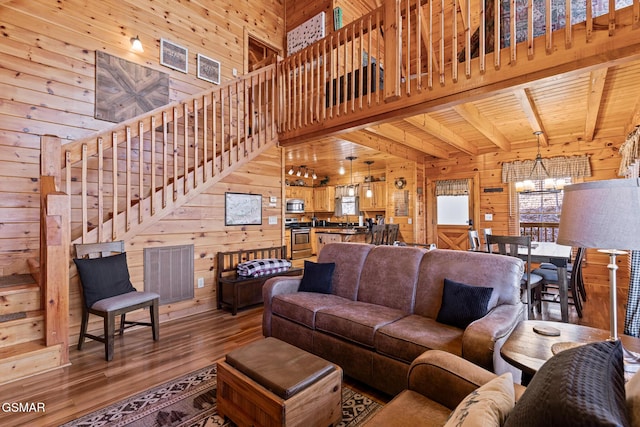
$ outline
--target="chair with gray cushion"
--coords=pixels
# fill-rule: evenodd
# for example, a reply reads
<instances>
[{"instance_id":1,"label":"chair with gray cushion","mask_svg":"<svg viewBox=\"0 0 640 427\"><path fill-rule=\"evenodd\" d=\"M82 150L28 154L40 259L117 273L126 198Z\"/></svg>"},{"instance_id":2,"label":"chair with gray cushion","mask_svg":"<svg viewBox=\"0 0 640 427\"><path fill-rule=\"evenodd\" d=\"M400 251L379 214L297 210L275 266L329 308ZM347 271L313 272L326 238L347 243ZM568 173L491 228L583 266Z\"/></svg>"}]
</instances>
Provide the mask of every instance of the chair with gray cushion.
<instances>
[{"instance_id":1,"label":"chair with gray cushion","mask_svg":"<svg viewBox=\"0 0 640 427\"><path fill-rule=\"evenodd\" d=\"M537 301L538 311L541 312L541 300L542 286L545 280L539 275L533 274L531 270L531 240L530 236L504 236L487 234L487 244L489 253L495 253L522 258L526 262L524 275L521 281L521 287L526 290L527 302L530 310L533 310L533 303ZM526 255L519 255L518 248L523 247L527 249Z\"/></svg>"},{"instance_id":2,"label":"chair with gray cushion","mask_svg":"<svg viewBox=\"0 0 640 427\"><path fill-rule=\"evenodd\" d=\"M371 240L369 243L376 245L380 245L385 244L386 236L387 236L386 229L386 225L382 224L378 225L373 225L371 229Z\"/></svg>"},{"instance_id":3,"label":"chair with gray cushion","mask_svg":"<svg viewBox=\"0 0 640 427\"><path fill-rule=\"evenodd\" d=\"M568 301L568 305L573 305L579 318L582 318L582 306L581 287L583 286L582 279L582 262L584 255L585 248L578 248L574 262L570 271L567 265ZM532 273L542 276L545 282L543 292L542 290L543 302L560 303L562 302L559 297L558 285L559 279L557 267L553 261L549 264L555 266L555 270L549 267L535 269ZM566 262L566 259L559 259L558 262Z\"/></svg>"},{"instance_id":4,"label":"chair with gray cushion","mask_svg":"<svg viewBox=\"0 0 640 427\"><path fill-rule=\"evenodd\" d=\"M386 239L385 243L388 245L393 245L398 239L399 229L399 225L397 224L387 224L386 227Z\"/></svg>"},{"instance_id":5,"label":"chair with gray cushion","mask_svg":"<svg viewBox=\"0 0 640 427\"><path fill-rule=\"evenodd\" d=\"M136 290L131 283L126 260L124 241L89 244L75 244L76 257L74 261L80 278L83 302L81 328L78 345L78 350L82 349L86 337L104 343L105 347L105 358L108 362L113 359L116 316L120 316L119 333L123 334L125 328L138 325L148 326L152 327L152 334L155 341L159 340L159 294L152 292L141 292ZM90 313L104 318L104 332L102 336L87 333L88 322ZM126 313L148 307L150 311L150 322L125 321Z\"/></svg>"},{"instance_id":6,"label":"chair with gray cushion","mask_svg":"<svg viewBox=\"0 0 640 427\"><path fill-rule=\"evenodd\" d=\"M479 234L477 230L469 230L468 232L469 244L469 250L473 251L477 251L480 250L480 245Z\"/></svg>"}]
</instances>

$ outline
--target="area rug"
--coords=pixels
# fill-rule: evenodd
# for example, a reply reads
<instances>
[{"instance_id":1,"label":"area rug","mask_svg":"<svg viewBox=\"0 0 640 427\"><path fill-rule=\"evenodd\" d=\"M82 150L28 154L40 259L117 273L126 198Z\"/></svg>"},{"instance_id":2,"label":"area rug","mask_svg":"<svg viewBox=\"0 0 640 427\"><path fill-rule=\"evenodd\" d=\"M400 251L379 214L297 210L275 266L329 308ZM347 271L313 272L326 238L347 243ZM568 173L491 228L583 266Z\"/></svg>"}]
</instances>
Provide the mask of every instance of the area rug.
<instances>
[{"instance_id":1,"label":"area rug","mask_svg":"<svg viewBox=\"0 0 640 427\"><path fill-rule=\"evenodd\" d=\"M191 373L84 416L63 425L63 427L113 427L118 426L141 427L205 427L214 426L234 427L233 423L220 418L217 414L216 397L216 364ZM343 421L337 427L356 427L368 419L383 406L377 402L343 385L342 397Z\"/></svg>"}]
</instances>

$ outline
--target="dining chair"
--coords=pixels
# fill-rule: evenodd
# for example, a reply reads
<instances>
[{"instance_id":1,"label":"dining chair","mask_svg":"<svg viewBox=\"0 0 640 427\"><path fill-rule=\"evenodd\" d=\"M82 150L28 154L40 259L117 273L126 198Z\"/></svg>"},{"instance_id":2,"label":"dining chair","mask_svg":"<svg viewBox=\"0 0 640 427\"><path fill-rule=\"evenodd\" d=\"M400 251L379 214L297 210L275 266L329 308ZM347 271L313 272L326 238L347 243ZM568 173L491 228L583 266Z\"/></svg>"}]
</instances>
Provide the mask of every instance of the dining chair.
<instances>
[{"instance_id":1,"label":"dining chair","mask_svg":"<svg viewBox=\"0 0 640 427\"><path fill-rule=\"evenodd\" d=\"M585 248L578 248L571 272L567 267L567 275L566 279L568 284L567 288L568 294L567 304L573 305L579 318L582 318L582 298L580 290L584 283L581 283L582 271L582 262L584 255ZM565 262L565 259L552 259L550 264L556 266L555 270L548 267L534 269L532 273L540 275L544 278L544 284L542 292L542 301L552 303L562 303L559 294L559 279L557 265Z\"/></svg>"},{"instance_id":2,"label":"dining chair","mask_svg":"<svg viewBox=\"0 0 640 427\"><path fill-rule=\"evenodd\" d=\"M137 291L131 283L126 258L124 241L102 243L80 244L75 245L76 258L74 259L80 279L83 302L81 328L77 349L81 351L86 337L105 344L105 359L110 362L113 358L116 316L120 316L119 332L122 337L125 328L139 325L151 327L154 341L159 340L159 294L152 292ZM103 318L103 336L87 333L88 322L90 313ZM150 311L150 322L126 321L126 314L132 311L148 307Z\"/></svg>"},{"instance_id":3,"label":"dining chair","mask_svg":"<svg viewBox=\"0 0 640 427\"><path fill-rule=\"evenodd\" d=\"M370 243L376 245L380 245L385 244L386 234L386 225L382 224L378 225L373 225L371 229L371 239Z\"/></svg>"},{"instance_id":4,"label":"dining chair","mask_svg":"<svg viewBox=\"0 0 640 427\"><path fill-rule=\"evenodd\" d=\"M582 268L582 264L584 261L586 252L586 248L576 248L576 255L572 262L571 260L567 263L566 270L567 268L567 273L571 274L575 268L577 272L577 277L576 277L578 292L583 302L587 302L586 288L584 285L583 273ZM539 267L541 269L554 270L558 269L556 265L550 262L542 262ZM576 269L576 265L579 267ZM578 262L578 257L580 259Z\"/></svg>"},{"instance_id":5,"label":"dining chair","mask_svg":"<svg viewBox=\"0 0 640 427\"><path fill-rule=\"evenodd\" d=\"M527 303L531 312L535 302L537 302L538 312L541 312L541 304L542 286L544 282L543 277L537 274L533 274L531 270L531 240L530 236L506 236L487 234L487 240L488 252L517 257L522 259L524 256L519 255L519 247L523 247L527 248L527 253L525 259L525 271L521 283L521 287L526 290Z\"/></svg>"},{"instance_id":6,"label":"dining chair","mask_svg":"<svg viewBox=\"0 0 640 427\"><path fill-rule=\"evenodd\" d=\"M488 246L488 243L487 236L492 235L492 228L484 228L482 229L483 235L483 237L486 245ZM489 252L489 248L487 246L487 252Z\"/></svg>"},{"instance_id":7,"label":"dining chair","mask_svg":"<svg viewBox=\"0 0 640 427\"><path fill-rule=\"evenodd\" d=\"M480 243L479 234L477 230L470 230L468 231L469 243L469 250L472 251L478 251L480 248Z\"/></svg>"},{"instance_id":8,"label":"dining chair","mask_svg":"<svg viewBox=\"0 0 640 427\"><path fill-rule=\"evenodd\" d=\"M386 227L386 236L385 243L388 245L392 245L398 240L399 228L399 224L387 224Z\"/></svg>"}]
</instances>

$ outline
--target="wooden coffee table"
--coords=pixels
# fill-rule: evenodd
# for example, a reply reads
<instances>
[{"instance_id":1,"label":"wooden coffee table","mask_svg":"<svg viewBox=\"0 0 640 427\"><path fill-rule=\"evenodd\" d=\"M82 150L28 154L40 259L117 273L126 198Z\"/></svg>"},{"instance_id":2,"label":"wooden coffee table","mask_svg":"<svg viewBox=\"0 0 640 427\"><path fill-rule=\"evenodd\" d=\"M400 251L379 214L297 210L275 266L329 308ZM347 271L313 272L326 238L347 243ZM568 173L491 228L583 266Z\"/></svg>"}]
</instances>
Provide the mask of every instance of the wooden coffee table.
<instances>
[{"instance_id":1,"label":"wooden coffee table","mask_svg":"<svg viewBox=\"0 0 640 427\"><path fill-rule=\"evenodd\" d=\"M527 320L519 323L501 348L501 356L511 365L522 370L522 384L526 385L543 364L553 356L552 346L557 343L577 343L582 344L609 339L609 331L578 325L558 322ZM622 334L620 338L625 348L631 351L640 353L640 339ZM560 336L548 336L534 332L534 328L554 328L560 331Z\"/></svg>"}]
</instances>

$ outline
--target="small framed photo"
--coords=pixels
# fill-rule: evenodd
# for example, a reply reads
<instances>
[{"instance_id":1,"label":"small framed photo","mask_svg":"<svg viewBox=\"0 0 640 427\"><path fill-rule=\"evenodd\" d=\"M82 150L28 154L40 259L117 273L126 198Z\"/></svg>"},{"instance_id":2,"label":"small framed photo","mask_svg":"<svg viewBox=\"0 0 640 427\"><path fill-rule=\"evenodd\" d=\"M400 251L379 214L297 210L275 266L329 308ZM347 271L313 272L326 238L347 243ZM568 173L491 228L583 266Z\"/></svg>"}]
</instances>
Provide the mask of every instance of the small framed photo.
<instances>
[{"instance_id":1,"label":"small framed photo","mask_svg":"<svg viewBox=\"0 0 640 427\"><path fill-rule=\"evenodd\" d=\"M197 58L197 77L215 84L220 84L220 62L212 59L198 53Z\"/></svg>"},{"instance_id":2,"label":"small framed photo","mask_svg":"<svg viewBox=\"0 0 640 427\"><path fill-rule=\"evenodd\" d=\"M160 52L160 63L165 66L184 73L188 73L188 49L164 39L161 39Z\"/></svg>"}]
</instances>

